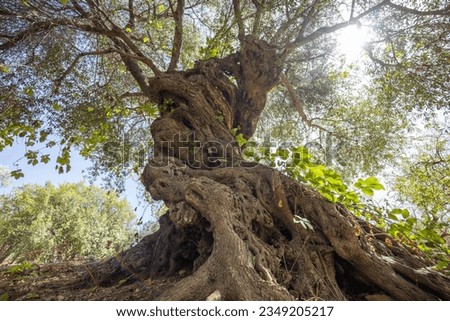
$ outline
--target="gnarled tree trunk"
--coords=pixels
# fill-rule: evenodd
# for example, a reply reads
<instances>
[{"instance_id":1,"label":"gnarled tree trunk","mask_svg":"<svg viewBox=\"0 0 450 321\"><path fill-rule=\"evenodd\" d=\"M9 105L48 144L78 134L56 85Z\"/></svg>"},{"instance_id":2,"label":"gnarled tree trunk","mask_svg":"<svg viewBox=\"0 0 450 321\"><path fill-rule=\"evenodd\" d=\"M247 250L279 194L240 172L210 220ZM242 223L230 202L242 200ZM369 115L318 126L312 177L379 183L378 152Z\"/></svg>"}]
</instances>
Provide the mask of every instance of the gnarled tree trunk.
<instances>
[{"instance_id":1,"label":"gnarled tree trunk","mask_svg":"<svg viewBox=\"0 0 450 321\"><path fill-rule=\"evenodd\" d=\"M150 80L152 97L156 97L161 107L161 117L152 124L152 133L155 143L155 158L146 166L141 180L154 199L162 199L170 210L160 218L160 229L120 256L98 266L91 274L98 285L109 285L128 275L145 283L157 278L177 276L175 283L158 293L149 293L149 299L162 300L206 300L213 292L215 298L226 300L296 300L319 299L326 300L371 299L381 294L384 299L409 300L450 300L450 282L448 278L427 268L429 262L413 254L381 231L356 217L340 205L331 203L309 188L268 167L243 161L231 130L236 127L247 139L253 135L259 116L265 105L267 92L277 83L279 74L275 50L264 42L248 36L242 42L241 52L222 59L213 59L198 62L192 70L166 73ZM293 222L294 215L304 217L312 223L314 230L305 228Z\"/></svg>"}]
</instances>

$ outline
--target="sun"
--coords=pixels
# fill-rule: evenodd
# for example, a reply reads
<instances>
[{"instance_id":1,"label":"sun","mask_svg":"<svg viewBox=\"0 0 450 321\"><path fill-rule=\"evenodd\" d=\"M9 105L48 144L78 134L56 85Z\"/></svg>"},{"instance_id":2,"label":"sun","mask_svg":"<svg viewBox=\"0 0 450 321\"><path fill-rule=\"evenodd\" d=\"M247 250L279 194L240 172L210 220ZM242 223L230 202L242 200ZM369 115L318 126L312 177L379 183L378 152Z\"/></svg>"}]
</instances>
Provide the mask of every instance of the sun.
<instances>
[{"instance_id":1,"label":"sun","mask_svg":"<svg viewBox=\"0 0 450 321\"><path fill-rule=\"evenodd\" d=\"M368 28L360 26L355 25L351 25L341 31L337 37L338 43L338 49L345 57L349 61L353 61L357 60L362 57L364 44L368 42L370 34Z\"/></svg>"}]
</instances>

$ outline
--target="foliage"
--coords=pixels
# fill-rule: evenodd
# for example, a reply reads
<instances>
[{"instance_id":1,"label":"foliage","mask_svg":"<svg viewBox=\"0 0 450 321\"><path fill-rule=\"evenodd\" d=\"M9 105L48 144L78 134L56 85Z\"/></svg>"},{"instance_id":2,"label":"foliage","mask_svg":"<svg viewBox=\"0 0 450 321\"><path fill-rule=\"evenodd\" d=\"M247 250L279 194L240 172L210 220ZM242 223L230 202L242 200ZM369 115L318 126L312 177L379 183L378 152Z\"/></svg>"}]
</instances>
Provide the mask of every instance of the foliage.
<instances>
[{"instance_id":1,"label":"foliage","mask_svg":"<svg viewBox=\"0 0 450 321\"><path fill-rule=\"evenodd\" d=\"M279 169L289 176L301 182L311 186L331 202L343 204L357 216L373 223L385 230L390 236L408 246L413 252L425 254L436 263L436 268L442 270L450 270L450 247L447 239L450 226L448 219L448 212L444 213L445 218L432 215L420 218L412 216L407 209L395 208L391 205L379 206L373 201L374 191L385 190L384 186L380 183L376 177L358 178L352 188L347 185L342 177L332 169L314 161L308 149L302 146L285 148L279 146L275 151L271 152L270 148L264 147L255 148L255 144L246 141L241 137L236 136L237 141L243 149L243 153L250 160L268 164ZM448 206L448 200L445 196L445 191L436 192L433 188L429 189L430 185L438 185L446 191L448 185L440 185L440 181L425 175L420 178L415 173L405 185L409 186L413 185L412 190L404 193L406 195L410 192L415 199L424 201L423 205L433 204L435 210L439 205ZM308 221L296 215L293 222L299 223L306 229L313 229ZM432 199L427 199L433 192L437 194L438 199L435 204ZM418 189L426 192L419 196L414 192ZM449 176L438 170L437 175ZM439 197L443 197L442 202L439 202ZM399 182L405 182L403 177ZM421 179L426 181L421 183Z\"/></svg>"},{"instance_id":2,"label":"foliage","mask_svg":"<svg viewBox=\"0 0 450 321\"><path fill-rule=\"evenodd\" d=\"M408 220L415 220L417 228L413 229L407 227L394 225L392 228L397 232L408 234L414 240L419 240L419 249L425 252L439 257L439 264L442 268L449 267L448 258L450 254L450 218L449 214L450 208L449 200L450 180L450 158L448 144L448 132L444 131L436 136L431 135L424 148L418 152L417 156L407 159L403 159L403 171L402 175L397 177L395 181L394 188L398 191L400 200L402 203L408 202L415 205L418 213L417 218L411 218ZM426 238L426 242L422 241Z\"/></svg>"},{"instance_id":3,"label":"foliage","mask_svg":"<svg viewBox=\"0 0 450 321\"><path fill-rule=\"evenodd\" d=\"M7 187L10 183L10 178L11 176L9 168L6 166L0 165L0 188L5 187Z\"/></svg>"},{"instance_id":4,"label":"foliage","mask_svg":"<svg viewBox=\"0 0 450 321\"><path fill-rule=\"evenodd\" d=\"M402 195L404 201L408 201L416 205L421 211L427 215L429 220L435 220L448 215L450 208L448 196L450 188L450 156L448 147L448 141L446 137L441 136L433 143L428 142L425 150L420 151L418 155L407 159L403 159L403 174L396 179L395 186L396 190Z\"/></svg>"},{"instance_id":5,"label":"foliage","mask_svg":"<svg viewBox=\"0 0 450 321\"><path fill-rule=\"evenodd\" d=\"M67 183L56 187L48 182L45 186L27 185L15 190L11 194L0 196L0 256L0 260L50 262L80 258L97 258L113 255L118 251L131 244L133 232L131 225L134 214L126 201L122 200L113 192L107 192L93 186L87 186L82 183L72 184Z\"/></svg>"},{"instance_id":6,"label":"foliage","mask_svg":"<svg viewBox=\"0 0 450 321\"><path fill-rule=\"evenodd\" d=\"M26 274L27 273L33 269L33 265L29 262L27 261L25 261L17 265L11 266L6 272L6 273L14 275Z\"/></svg>"}]
</instances>

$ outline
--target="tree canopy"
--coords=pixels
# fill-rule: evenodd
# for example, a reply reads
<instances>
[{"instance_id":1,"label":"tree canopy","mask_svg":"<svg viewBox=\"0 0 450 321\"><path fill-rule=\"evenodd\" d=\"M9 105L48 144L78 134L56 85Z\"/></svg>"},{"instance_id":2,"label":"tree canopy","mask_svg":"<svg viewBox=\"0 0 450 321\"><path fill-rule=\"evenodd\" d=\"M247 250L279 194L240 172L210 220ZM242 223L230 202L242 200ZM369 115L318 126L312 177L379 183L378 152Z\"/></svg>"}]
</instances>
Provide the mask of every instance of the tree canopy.
<instances>
[{"instance_id":1,"label":"tree canopy","mask_svg":"<svg viewBox=\"0 0 450 321\"><path fill-rule=\"evenodd\" d=\"M267 124L272 128L288 126L285 121L291 119L291 139L301 130L316 129L312 136L329 133L342 154L357 153L356 169L375 171L383 160L391 161L393 152L400 148L404 129L413 124L410 111L419 111L430 117L435 110L446 108L448 93L448 6L443 2L344 1L340 2L312 1L159 1L5 1L1 9L2 51L2 147L12 144L14 136L26 137L29 148L27 158L33 163L50 161L44 151L36 151L31 147L38 142L60 146L61 154L57 161L59 171L69 168L69 148L78 147L83 155L94 159L99 168L121 174L116 165L118 157L132 170L143 164L151 146L147 128L158 115L159 98L152 94L149 79L167 71L191 68L197 60L213 57L224 57L236 51L243 36L251 33L276 47L278 65L285 77L269 101L275 113ZM366 55L374 62L369 67L353 71L340 64L335 48L336 40L334 33L351 25L367 29ZM352 85L371 75L374 80L354 93Z\"/></svg>"}]
</instances>

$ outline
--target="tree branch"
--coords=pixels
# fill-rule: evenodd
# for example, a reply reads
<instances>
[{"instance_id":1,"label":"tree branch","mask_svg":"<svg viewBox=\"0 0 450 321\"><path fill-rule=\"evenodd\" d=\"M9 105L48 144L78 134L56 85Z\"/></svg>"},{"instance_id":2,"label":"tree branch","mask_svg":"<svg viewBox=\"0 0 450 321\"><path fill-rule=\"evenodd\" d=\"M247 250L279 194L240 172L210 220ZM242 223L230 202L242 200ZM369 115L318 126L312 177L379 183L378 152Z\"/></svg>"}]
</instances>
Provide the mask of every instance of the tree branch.
<instances>
[{"instance_id":1,"label":"tree branch","mask_svg":"<svg viewBox=\"0 0 450 321\"><path fill-rule=\"evenodd\" d=\"M355 6L356 0L352 0L351 8L350 19L351 19L353 18Z\"/></svg>"},{"instance_id":2,"label":"tree branch","mask_svg":"<svg viewBox=\"0 0 450 321\"><path fill-rule=\"evenodd\" d=\"M79 60L83 57L88 56L99 55L103 55L108 54L113 52L113 50L109 49L107 50L101 50L97 51L83 52L77 55L70 65L63 73L61 76L54 80L56 88L58 88L63 80L67 77L67 76L75 67Z\"/></svg>"},{"instance_id":3,"label":"tree branch","mask_svg":"<svg viewBox=\"0 0 450 321\"><path fill-rule=\"evenodd\" d=\"M448 5L443 9L440 10L422 11L410 8L396 4L393 3L389 0L386 1L386 2L388 6L395 9L405 13L422 16L438 15L449 16L450 14L450 5Z\"/></svg>"},{"instance_id":4,"label":"tree branch","mask_svg":"<svg viewBox=\"0 0 450 321\"><path fill-rule=\"evenodd\" d=\"M133 29L135 24L134 4L133 1L133 0L129 0L128 3L129 16L129 20L127 25L131 28Z\"/></svg>"},{"instance_id":5,"label":"tree branch","mask_svg":"<svg viewBox=\"0 0 450 321\"><path fill-rule=\"evenodd\" d=\"M124 31L117 26L113 24L113 31L114 31L116 36L117 36L128 46L130 50L134 52L137 55L132 55L129 57L140 61L146 64L152 70L155 75L159 75L162 73L161 72L151 59L144 55L142 52L134 42L128 37Z\"/></svg>"},{"instance_id":6,"label":"tree branch","mask_svg":"<svg viewBox=\"0 0 450 321\"><path fill-rule=\"evenodd\" d=\"M370 59L374 62L386 68L397 68L401 67L401 64L393 64L387 63L379 59L374 56L372 48L368 45L367 45L362 48L367 52L367 53Z\"/></svg>"},{"instance_id":7,"label":"tree branch","mask_svg":"<svg viewBox=\"0 0 450 321\"><path fill-rule=\"evenodd\" d=\"M301 17L301 16L306 14L303 20L300 28L299 35L303 36L305 30L307 25L312 17L315 11L314 10L315 4L321 0L315 0L311 5L307 7L302 10L297 10L293 16L289 17L290 16L286 13L287 20L281 24L281 25L277 30L274 37L276 39L282 39L284 35L290 26L295 24L295 21ZM286 56L289 51L289 48L285 48L284 53L283 51L282 57Z\"/></svg>"},{"instance_id":8,"label":"tree branch","mask_svg":"<svg viewBox=\"0 0 450 321\"><path fill-rule=\"evenodd\" d=\"M307 26L310 21L314 16L316 13L316 12L315 8L318 3L320 3L320 0L315 0L311 5L309 8L307 15L303 21L300 29L299 36L303 37Z\"/></svg>"},{"instance_id":9,"label":"tree branch","mask_svg":"<svg viewBox=\"0 0 450 321\"><path fill-rule=\"evenodd\" d=\"M119 53L124 63L128 70L136 81L142 92L151 100L156 100L153 93L147 82L147 78L144 74L142 70L137 63L136 60L140 60L136 56L129 53L130 49L119 39L113 37L112 40L116 46L117 49L111 49L115 52Z\"/></svg>"},{"instance_id":10,"label":"tree branch","mask_svg":"<svg viewBox=\"0 0 450 321\"><path fill-rule=\"evenodd\" d=\"M30 27L18 33L14 36L10 36L2 34L2 38L6 38L7 39L5 43L0 44L0 50L6 50L11 48L21 41L32 35L42 31L47 31L53 28L54 26L51 22L47 21L45 21L39 22L41 21L32 23Z\"/></svg>"},{"instance_id":11,"label":"tree branch","mask_svg":"<svg viewBox=\"0 0 450 321\"><path fill-rule=\"evenodd\" d=\"M293 86L288 79L283 73L280 77L281 82L285 87L288 91L289 96L294 107L298 113L303 122L309 127L312 128L316 128L328 133L335 135L334 133L327 129L319 125L315 124L314 125L310 119L309 120L300 102L300 100Z\"/></svg>"},{"instance_id":12,"label":"tree branch","mask_svg":"<svg viewBox=\"0 0 450 321\"><path fill-rule=\"evenodd\" d=\"M245 31L244 24L242 18L241 10L240 5L240 0L233 0L233 7L236 19L238 26L238 37L240 41L243 41L245 36Z\"/></svg>"},{"instance_id":13,"label":"tree branch","mask_svg":"<svg viewBox=\"0 0 450 321\"><path fill-rule=\"evenodd\" d=\"M322 27L318 29L306 36L303 36L301 32L294 41L288 44L287 47L297 47L307 43L315 40L326 34L329 34L344 28L350 25L358 23L359 20L368 15L380 9L384 6L388 4L389 0L383 0L383 1L367 10L357 16L351 18L347 21L335 24L336 25Z\"/></svg>"},{"instance_id":14,"label":"tree branch","mask_svg":"<svg viewBox=\"0 0 450 321\"><path fill-rule=\"evenodd\" d=\"M116 37L120 38L123 42L123 43L127 45L129 49L137 55L129 57L140 61L144 63L152 70L155 75L160 75L161 72L150 58L146 57L138 47L119 26L116 25L109 17L99 6L95 1L91 0L86 0L92 10L96 10L112 27L112 30L111 30L105 26L99 28L99 22L91 19L98 29L103 31L99 33L108 32L104 35L107 35L112 41ZM103 21L99 15L97 18L101 21Z\"/></svg>"},{"instance_id":15,"label":"tree branch","mask_svg":"<svg viewBox=\"0 0 450 321\"><path fill-rule=\"evenodd\" d=\"M262 9L264 8L258 0L252 0L252 2L254 5L256 9L255 17L252 30L252 34L257 34L259 29L260 19L261 21Z\"/></svg>"},{"instance_id":16,"label":"tree branch","mask_svg":"<svg viewBox=\"0 0 450 321\"><path fill-rule=\"evenodd\" d=\"M85 18L90 18L90 17L89 13L85 11L83 7L79 4L77 0L71 0L71 2L77 12L78 12Z\"/></svg>"},{"instance_id":17,"label":"tree branch","mask_svg":"<svg viewBox=\"0 0 450 321\"><path fill-rule=\"evenodd\" d=\"M177 0L177 6L176 10L173 10L173 6L171 1L169 1L170 5L173 15L175 23L174 38L173 42L171 60L168 67L167 71L171 71L175 70L180 56L183 38L183 20L185 1L183 0Z\"/></svg>"}]
</instances>

